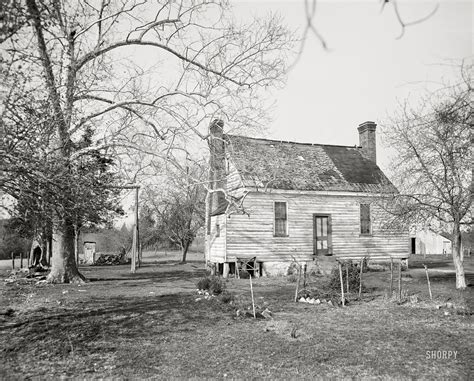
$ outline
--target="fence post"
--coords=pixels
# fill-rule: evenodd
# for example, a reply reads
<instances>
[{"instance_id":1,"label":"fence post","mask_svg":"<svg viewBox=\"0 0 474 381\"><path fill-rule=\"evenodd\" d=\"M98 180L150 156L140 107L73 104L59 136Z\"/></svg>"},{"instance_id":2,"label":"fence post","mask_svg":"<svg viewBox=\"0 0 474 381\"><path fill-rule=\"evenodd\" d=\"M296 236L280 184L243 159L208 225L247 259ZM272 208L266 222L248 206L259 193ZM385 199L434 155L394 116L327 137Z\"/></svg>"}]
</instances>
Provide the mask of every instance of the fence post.
<instances>
[{"instance_id":1,"label":"fence post","mask_svg":"<svg viewBox=\"0 0 474 381\"><path fill-rule=\"evenodd\" d=\"M23 252L21 252L20 255L20 267L22 270L23 266Z\"/></svg>"},{"instance_id":2,"label":"fence post","mask_svg":"<svg viewBox=\"0 0 474 381\"><path fill-rule=\"evenodd\" d=\"M12 263L12 269L16 268L15 267L15 261L14 254L12 251L11 255Z\"/></svg>"}]
</instances>

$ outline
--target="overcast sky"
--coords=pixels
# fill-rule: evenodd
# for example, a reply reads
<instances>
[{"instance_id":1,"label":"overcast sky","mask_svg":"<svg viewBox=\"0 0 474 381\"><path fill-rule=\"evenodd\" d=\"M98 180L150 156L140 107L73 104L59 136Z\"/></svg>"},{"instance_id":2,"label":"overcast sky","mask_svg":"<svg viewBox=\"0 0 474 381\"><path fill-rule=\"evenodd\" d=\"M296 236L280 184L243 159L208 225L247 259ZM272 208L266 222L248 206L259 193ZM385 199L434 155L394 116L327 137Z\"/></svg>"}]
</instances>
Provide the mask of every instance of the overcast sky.
<instances>
[{"instance_id":1,"label":"overcast sky","mask_svg":"<svg viewBox=\"0 0 474 381\"><path fill-rule=\"evenodd\" d=\"M357 125L367 120L372 120L380 124L395 110L397 102L409 96L413 101L427 88L440 87L443 81L453 80L458 72L452 65L472 56L472 25L473 9L471 1L442 0L436 13L425 22L406 28L403 38L397 39L401 31L391 4L387 4L381 14L381 1L318 1L315 25L328 44L329 51L325 51L317 39L311 34L300 59L289 75L287 86L282 90L269 96L275 97L274 123L270 126L268 138L316 143L350 145L358 144ZM304 29L305 21L304 0L273 1L269 0L249 1L233 0L236 14L244 19L251 15L264 15L270 12L279 12L289 27ZM400 13L405 21L412 21L423 17L432 11L437 1L412 1L399 2ZM386 151L379 140L378 145L378 162L383 167L388 166Z\"/></svg>"}]
</instances>

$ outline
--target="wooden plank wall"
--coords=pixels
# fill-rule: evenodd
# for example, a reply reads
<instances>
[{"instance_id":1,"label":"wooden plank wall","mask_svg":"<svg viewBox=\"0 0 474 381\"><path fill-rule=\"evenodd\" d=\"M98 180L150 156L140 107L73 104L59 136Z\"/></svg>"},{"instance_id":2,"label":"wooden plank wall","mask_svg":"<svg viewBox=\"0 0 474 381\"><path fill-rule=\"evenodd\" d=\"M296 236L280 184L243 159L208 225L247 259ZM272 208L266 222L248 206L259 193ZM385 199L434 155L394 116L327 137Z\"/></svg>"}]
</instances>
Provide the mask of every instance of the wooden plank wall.
<instances>
[{"instance_id":1,"label":"wooden plank wall","mask_svg":"<svg viewBox=\"0 0 474 381\"><path fill-rule=\"evenodd\" d=\"M208 237L211 241L209 260L212 262L216 262L220 263L224 262L225 258L226 242L226 231L227 233L226 224L226 217L224 213L220 215L214 216L211 217L211 231ZM217 224L219 224L219 236L217 236Z\"/></svg>"},{"instance_id":2,"label":"wooden plank wall","mask_svg":"<svg viewBox=\"0 0 474 381\"><path fill-rule=\"evenodd\" d=\"M260 261L291 261L293 256L296 260L307 261L313 258L313 213L332 214L332 234L333 252L335 256L359 258L367 256L385 258L390 256L398 258L407 258L409 251L409 237L408 232L392 231L386 231L381 228L385 213L373 204L371 206L373 230L371 236L364 236L360 234L360 215L359 204L370 202L367 197L322 195L310 194L264 193L252 192L246 196L244 207L251 216L233 214L227 221L226 241L227 256L246 257L256 256ZM274 227L273 201L286 201L288 205L288 237L274 237L273 231Z\"/></svg>"}]
</instances>

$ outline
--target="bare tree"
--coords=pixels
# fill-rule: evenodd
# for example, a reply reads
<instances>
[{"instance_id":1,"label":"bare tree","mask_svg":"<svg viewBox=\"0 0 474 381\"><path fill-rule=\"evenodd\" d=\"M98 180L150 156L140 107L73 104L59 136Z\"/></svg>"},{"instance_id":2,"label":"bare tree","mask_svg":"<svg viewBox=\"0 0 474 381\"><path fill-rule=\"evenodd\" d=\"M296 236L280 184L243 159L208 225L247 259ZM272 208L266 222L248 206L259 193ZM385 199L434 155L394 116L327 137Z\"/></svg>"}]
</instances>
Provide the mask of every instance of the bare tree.
<instances>
[{"instance_id":1,"label":"bare tree","mask_svg":"<svg viewBox=\"0 0 474 381\"><path fill-rule=\"evenodd\" d=\"M237 127L258 121L262 110L259 96L266 87L281 84L284 79L286 57L293 43L291 35L276 18L255 20L247 25L235 25L226 1L159 1L152 4L145 1L80 1L26 0L26 4L12 1L15 12L1 36L7 54L2 61L2 70L8 67L8 75L14 79L11 84L17 94L34 101L35 110L41 101L48 129L47 140L41 140L54 173L61 174L62 181L37 167L36 177L52 184L51 200L56 196L58 208L53 210L54 240L52 267L49 280L55 282L80 282L83 278L78 272L74 256L74 214L70 207L86 187L66 187L81 181L83 173L76 171L82 160L92 160L97 153L103 158L136 151L171 160L179 146L191 134L206 140L209 116L214 115L233 120ZM39 119L30 116L20 118L24 128L35 123ZM159 65L147 66L143 57L151 55ZM12 101L8 106L9 115L14 115L17 109ZM14 193L2 180L2 188L10 194ZM100 196L100 187L95 185L93 194ZM79 144L86 134L89 144Z\"/></svg>"},{"instance_id":2,"label":"bare tree","mask_svg":"<svg viewBox=\"0 0 474 381\"><path fill-rule=\"evenodd\" d=\"M419 107L412 107L406 102L384 129L387 142L397 153L392 163L393 179L400 192L396 197L392 210L397 217L412 224L430 221L450 230L452 239L452 253L456 274L456 288L462 289L466 287L461 249L461 230L473 225L472 214L472 129L473 125L472 96L472 66L462 66L463 77L460 84L429 93Z\"/></svg>"},{"instance_id":3,"label":"bare tree","mask_svg":"<svg viewBox=\"0 0 474 381\"><path fill-rule=\"evenodd\" d=\"M186 262L187 253L199 230L204 226L205 218L205 204L206 192L205 187L207 170L204 164L187 163L190 165L184 165L184 173L173 166L166 172L167 183L165 187L148 186L145 190L143 201L142 216L148 221L152 222L144 239L152 243L168 241L180 248L182 253L182 263Z\"/></svg>"}]
</instances>

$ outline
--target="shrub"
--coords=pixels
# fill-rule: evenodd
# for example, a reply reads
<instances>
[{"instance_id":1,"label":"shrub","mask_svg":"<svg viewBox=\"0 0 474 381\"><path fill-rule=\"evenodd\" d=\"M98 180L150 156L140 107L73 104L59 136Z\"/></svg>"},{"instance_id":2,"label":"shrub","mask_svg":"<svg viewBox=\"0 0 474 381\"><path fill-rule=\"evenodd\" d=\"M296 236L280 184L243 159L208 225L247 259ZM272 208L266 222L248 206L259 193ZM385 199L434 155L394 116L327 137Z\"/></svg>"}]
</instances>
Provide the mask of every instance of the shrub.
<instances>
[{"instance_id":1,"label":"shrub","mask_svg":"<svg viewBox=\"0 0 474 381\"><path fill-rule=\"evenodd\" d=\"M349 273L349 290L353 292L359 289L360 275L360 267L352 263L347 265L349 268L348 275ZM341 288L340 279L339 267L337 266L333 268L331 274L330 279L328 283L328 288L335 291L340 291ZM343 282L344 290L346 293L347 278L346 265L344 265L342 269L343 271Z\"/></svg>"},{"instance_id":2,"label":"shrub","mask_svg":"<svg viewBox=\"0 0 474 381\"><path fill-rule=\"evenodd\" d=\"M201 278L197 283L197 288L200 290L209 290L210 284L210 277L204 277L206 278Z\"/></svg>"},{"instance_id":3,"label":"shrub","mask_svg":"<svg viewBox=\"0 0 474 381\"><path fill-rule=\"evenodd\" d=\"M209 276L202 278L198 281L197 286L198 290L204 290L208 291L212 294L217 295L221 294L224 290L225 286L220 278L216 276Z\"/></svg>"},{"instance_id":4,"label":"shrub","mask_svg":"<svg viewBox=\"0 0 474 381\"><path fill-rule=\"evenodd\" d=\"M224 291L220 296L220 301L223 303L228 304L234 301L234 297L233 295L226 291Z\"/></svg>"}]
</instances>

